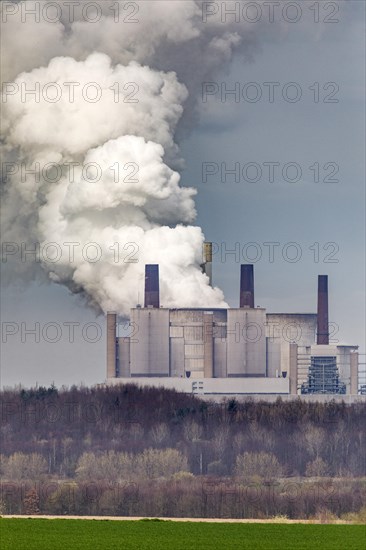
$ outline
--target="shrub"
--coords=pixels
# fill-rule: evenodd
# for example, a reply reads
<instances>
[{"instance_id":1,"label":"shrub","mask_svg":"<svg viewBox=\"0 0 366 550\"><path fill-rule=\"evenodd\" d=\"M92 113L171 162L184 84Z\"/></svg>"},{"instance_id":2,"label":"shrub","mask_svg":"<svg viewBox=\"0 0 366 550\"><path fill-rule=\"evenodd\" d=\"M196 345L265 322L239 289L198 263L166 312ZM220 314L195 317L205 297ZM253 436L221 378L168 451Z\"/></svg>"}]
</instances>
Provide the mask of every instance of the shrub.
<instances>
[{"instance_id":1,"label":"shrub","mask_svg":"<svg viewBox=\"0 0 366 550\"><path fill-rule=\"evenodd\" d=\"M152 479L162 477L169 477L175 473L188 470L187 458L180 452L174 449L157 450L155 449L148 449L136 456L136 469L139 478Z\"/></svg>"},{"instance_id":2,"label":"shrub","mask_svg":"<svg viewBox=\"0 0 366 550\"><path fill-rule=\"evenodd\" d=\"M172 479L176 481L182 481L184 482L193 480L196 477L191 472L185 471L180 471L178 472L177 472L172 475Z\"/></svg>"},{"instance_id":3,"label":"shrub","mask_svg":"<svg viewBox=\"0 0 366 550\"><path fill-rule=\"evenodd\" d=\"M256 476L265 479L273 479L281 476L283 472L282 468L276 456L272 453L264 453L266 452L254 453L246 452L237 456L235 473L240 477L249 478Z\"/></svg>"},{"instance_id":4,"label":"shrub","mask_svg":"<svg viewBox=\"0 0 366 550\"><path fill-rule=\"evenodd\" d=\"M77 464L76 473L77 477L82 480L107 480L111 481L141 478L142 479L151 479L169 477L176 473L188 470L186 457L181 453L174 449L166 449L162 450L152 449L148 449L140 453L135 455L128 453L118 453L114 451L104 452L98 455L88 452L83 454L79 459Z\"/></svg>"}]
</instances>

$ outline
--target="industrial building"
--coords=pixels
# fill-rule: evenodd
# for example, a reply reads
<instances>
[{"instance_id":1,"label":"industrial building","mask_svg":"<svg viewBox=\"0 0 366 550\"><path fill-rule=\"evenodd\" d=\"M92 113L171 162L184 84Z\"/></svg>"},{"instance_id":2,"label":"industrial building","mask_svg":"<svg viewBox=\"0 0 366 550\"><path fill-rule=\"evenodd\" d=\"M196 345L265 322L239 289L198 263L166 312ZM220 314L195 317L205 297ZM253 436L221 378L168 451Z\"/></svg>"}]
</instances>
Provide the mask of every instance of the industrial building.
<instances>
[{"instance_id":1,"label":"industrial building","mask_svg":"<svg viewBox=\"0 0 366 550\"><path fill-rule=\"evenodd\" d=\"M329 344L328 311L328 275L318 275L318 302L317 313L268 313L263 307L255 307L254 292L254 265L241 265L239 308L165 308L160 305L159 278L159 265L145 265L145 282L144 307L139 305L131 309L130 324L136 328L134 336L126 337L117 335L118 319L115 312L107 313L107 384L132 382L142 385L162 386L180 391L212 396L219 395L285 396L358 395L358 345ZM205 243L202 269L212 282L212 243Z\"/></svg>"}]
</instances>

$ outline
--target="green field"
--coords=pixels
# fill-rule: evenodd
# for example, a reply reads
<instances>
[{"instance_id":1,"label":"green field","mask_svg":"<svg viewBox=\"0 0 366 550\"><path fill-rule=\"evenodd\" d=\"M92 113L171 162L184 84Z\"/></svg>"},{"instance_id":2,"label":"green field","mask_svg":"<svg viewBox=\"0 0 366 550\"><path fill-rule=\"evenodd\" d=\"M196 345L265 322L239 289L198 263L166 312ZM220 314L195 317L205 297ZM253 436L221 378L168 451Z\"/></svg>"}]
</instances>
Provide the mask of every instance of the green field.
<instances>
[{"instance_id":1,"label":"green field","mask_svg":"<svg viewBox=\"0 0 366 550\"><path fill-rule=\"evenodd\" d=\"M0 546L2 550L113 550L206 550L210 549L237 550L241 549L250 550L365 550L365 525L276 524L202 523L145 520L135 521L79 520L51 519L9 519L1 518L0 523Z\"/></svg>"}]
</instances>

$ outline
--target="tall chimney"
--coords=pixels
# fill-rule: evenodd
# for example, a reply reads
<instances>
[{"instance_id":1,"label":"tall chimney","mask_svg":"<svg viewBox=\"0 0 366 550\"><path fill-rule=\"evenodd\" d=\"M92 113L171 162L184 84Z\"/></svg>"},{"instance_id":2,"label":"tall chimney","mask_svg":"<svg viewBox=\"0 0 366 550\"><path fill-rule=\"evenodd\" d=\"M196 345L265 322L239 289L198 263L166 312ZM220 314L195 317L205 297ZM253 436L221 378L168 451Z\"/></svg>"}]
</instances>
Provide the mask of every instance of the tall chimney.
<instances>
[{"instance_id":1,"label":"tall chimney","mask_svg":"<svg viewBox=\"0 0 366 550\"><path fill-rule=\"evenodd\" d=\"M116 351L116 334L117 318L116 313L112 312L107 312L107 378L114 378L116 375L116 362L117 358Z\"/></svg>"},{"instance_id":2,"label":"tall chimney","mask_svg":"<svg viewBox=\"0 0 366 550\"><path fill-rule=\"evenodd\" d=\"M254 268L253 264L242 264L241 267L240 290L240 308L254 308Z\"/></svg>"},{"instance_id":3,"label":"tall chimney","mask_svg":"<svg viewBox=\"0 0 366 550\"><path fill-rule=\"evenodd\" d=\"M203 263L201 266L203 274L204 272L208 277L210 286L212 286L212 242L204 242L203 245Z\"/></svg>"},{"instance_id":4,"label":"tall chimney","mask_svg":"<svg viewBox=\"0 0 366 550\"><path fill-rule=\"evenodd\" d=\"M328 275L318 275L318 290L317 313L317 345L329 345L329 334L328 311Z\"/></svg>"},{"instance_id":5,"label":"tall chimney","mask_svg":"<svg viewBox=\"0 0 366 550\"><path fill-rule=\"evenodd\" d=\"M145 299L144 306L145 308L149 307L158 308L160 307L159 279L159 264L146 264L145 267Z\"/></svg>"}]
</instances>

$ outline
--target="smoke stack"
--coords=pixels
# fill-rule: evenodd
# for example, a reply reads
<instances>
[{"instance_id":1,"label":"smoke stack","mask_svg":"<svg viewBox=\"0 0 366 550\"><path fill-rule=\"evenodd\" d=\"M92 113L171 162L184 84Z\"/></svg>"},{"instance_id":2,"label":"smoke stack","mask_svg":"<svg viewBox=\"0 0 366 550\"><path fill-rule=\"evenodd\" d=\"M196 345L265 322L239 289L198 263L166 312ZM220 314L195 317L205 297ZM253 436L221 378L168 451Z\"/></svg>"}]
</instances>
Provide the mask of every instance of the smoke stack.
<instances>
[{"instance_id":1,"label":"smoke stack","mask_svg":"<svg viewBox=\"0 0 366 550\"><path fill-rule=\"evenodd\" d=\"M145 267L145 300L144 307L160 308L159 278L159 264L146 264Z\"/></svg>"},{"instance_id":2,"label":"smoke stack","mask_svg":"<svg viewBox=\"0 0 366 550\"><path fill-rule=\"evenodd\" d=\"M328 311L328 275L318 275L318 292L317 315L317 345L329 345L329 334Z\"/></svg>"},{"instance_id":3,"label":"smoke stack","mask_svg":"<svg viewBox=\"0 0 366 550\"><path fill-rule=\"evenodd\" d=\"M212 242L204 242L203 245L203 263L201 266L203 274L204 272L208 277L210 286L212 286Z\"/></svg>"},{"instance_id":4,"label":"smoke stack","mask_svg":"<svg viewBox=\"0 0 366 550\"><path fill-rule=\"evenodd\" d=\"M254 268L253 264L247 264L245 265L241 265L240 291L240 308L254 308Z\"/></svg>"}]
</instances>

